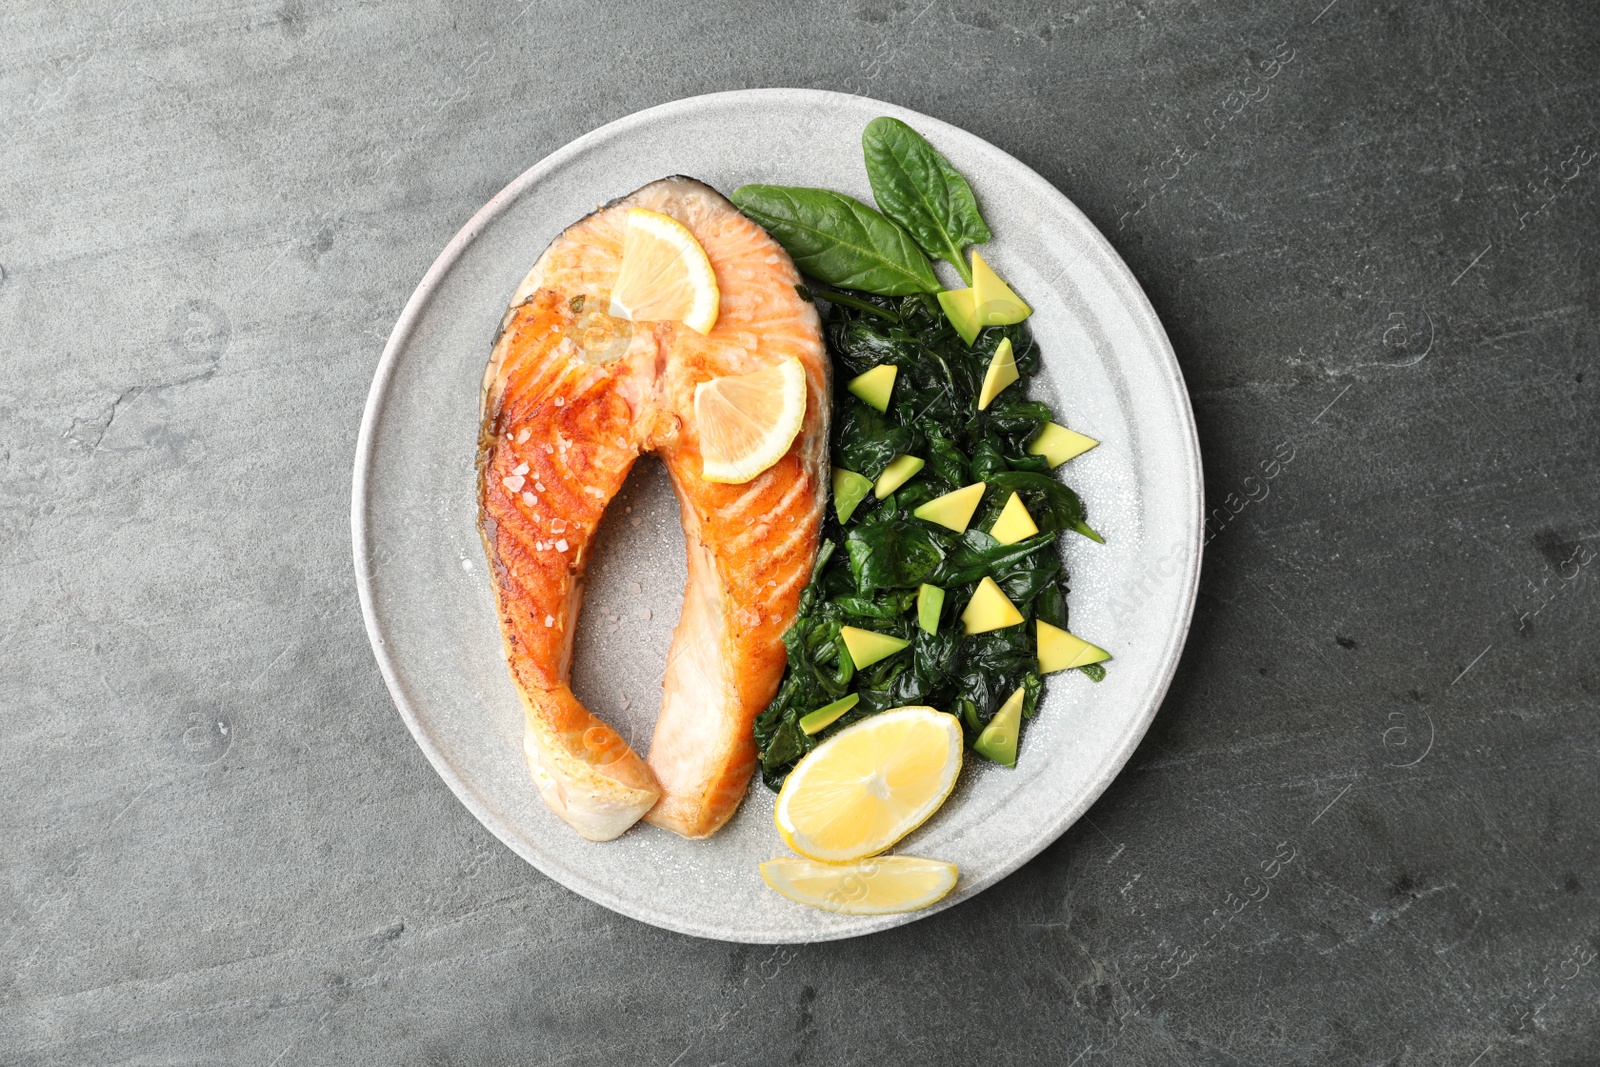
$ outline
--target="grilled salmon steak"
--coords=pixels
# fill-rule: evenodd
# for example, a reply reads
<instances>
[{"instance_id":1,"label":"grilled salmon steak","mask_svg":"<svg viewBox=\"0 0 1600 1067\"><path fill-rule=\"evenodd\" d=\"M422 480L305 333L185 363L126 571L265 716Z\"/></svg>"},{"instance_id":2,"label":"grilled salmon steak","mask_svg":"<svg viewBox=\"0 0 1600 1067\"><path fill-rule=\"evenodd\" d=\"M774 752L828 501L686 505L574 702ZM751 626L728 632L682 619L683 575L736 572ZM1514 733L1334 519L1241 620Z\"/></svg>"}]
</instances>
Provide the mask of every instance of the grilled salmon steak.
<instances>
[{"instance_id":1,"label":"grilled salmon steak","mask_svg":"<svg viewBox=\"0 0 1600 1067\"><path fill-rule=\"evenodd\" d=\"M712 188L688 178L658 180L572 225L545 250L514 296L485 373L479 465L480 522L511 672L525 709L525 753L532 776L548 806L588 839L614 839L641 817L686 837L706 837L727 821L744 795L756 760L752 721L774 695L787 660L781 638L794 616L814 560L827 493L829 373L816 310L797 293L798 273L785 250ZM568 681L588 553L603 511L643 452L658 454L676 487L687 545L688 585L664 674L664 699L647 761L576 699ZM807 396L803 427L782 459L743 485L705 481L694 411L695 386L714 378L758 371L793 358L806 370ZM677 322L628 322L606 314L622 256L628 209L637 207L668 215L688 228L709 257L720 293L720 314L705 336Z\"/></svg>"}]
</instances>

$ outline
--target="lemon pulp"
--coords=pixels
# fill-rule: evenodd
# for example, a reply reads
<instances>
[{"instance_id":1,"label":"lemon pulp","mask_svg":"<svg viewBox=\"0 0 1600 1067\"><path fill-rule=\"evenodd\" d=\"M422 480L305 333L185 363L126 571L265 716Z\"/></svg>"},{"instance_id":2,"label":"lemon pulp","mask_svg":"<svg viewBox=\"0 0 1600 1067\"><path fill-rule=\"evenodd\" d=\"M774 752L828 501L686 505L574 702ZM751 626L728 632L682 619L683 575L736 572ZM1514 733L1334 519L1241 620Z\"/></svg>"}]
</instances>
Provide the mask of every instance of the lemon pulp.
<instances>
[{"instance_id":1,"label":"lemon pulp","mask_svg":"<svg viewBox=\"0 0 1600 1067\"><path fill-rule=\"evenodd\" d=\"M849 862L882 852L920 825L944 802L953 787L962 762L963 733L955 717L928 707L906 707L877 714L842 730L804 757L788 775L777 801L773 817L784 842L798 854L824 862Z\"/></svg>"},{"instance_id":2,"label":"lemon pulp","mask_svg":"<svg viewBox=\"0 0 1600 1067\"><path fill-rule=\"evenodd\" d=\"M959 872L953 863L913 856L887 856L838 865L795 857L781 857L761 864L761 874L769 886L789 899L828 911L860 915L884 914L922 909L944 897L955 886Z\"/></svg>"},{"instance_id":3,"label":"lemon pulp","mask_svg":"<svg viewBox=\"0 0 1600 1067\"><path fill-rule=\"evenodd\" d=\"M751 480L782 458L803 426L806 407L807 385L804 368L795 356L780 363L748 374L715 378L697 385L693 401L703 460L702 477L712 482L741 483Z\"/></svg>"},{"instance_id":4,"label":"lemon pulp","mask_svg":"<svg viewBox=\"0 0 1600 1067\"><path fill-rule=\"evenodd\" d=\"M678 321L702 334L708 333L716 322L721 300L714 271L703 248L687 227L668 215L642 208L630 208L627 214L619 273L611 295L609 313L612 317L634 321Z\"/></svg>"}]
</instances>

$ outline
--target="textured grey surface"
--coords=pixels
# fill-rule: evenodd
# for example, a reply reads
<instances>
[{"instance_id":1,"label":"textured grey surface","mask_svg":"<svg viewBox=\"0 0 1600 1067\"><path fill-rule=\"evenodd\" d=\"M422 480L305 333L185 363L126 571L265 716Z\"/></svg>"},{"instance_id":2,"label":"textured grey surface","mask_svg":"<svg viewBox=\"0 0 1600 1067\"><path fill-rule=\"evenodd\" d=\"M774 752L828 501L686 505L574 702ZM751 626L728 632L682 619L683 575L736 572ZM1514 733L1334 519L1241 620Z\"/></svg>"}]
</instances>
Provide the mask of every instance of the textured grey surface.
<instances>
[{"instance_id":1,"label":"textured grey surface","mask_svg":"<svg viewBox=\"0 0 1600 1067\"><path fill-rule=\"evenodd\" d=\"M515 4L436 12L421 5L187 7L114 1L100 6L12 5L0 36L0 758L5 784L0 862L0 1059L7 1063L936 1063L1589 1064L1600 1041L1600 858L1596 844L1596 375L1599 13L1590 3L1075 4L1050 11L934 0L784 16L753 5L564 9ZM966 905L885 935L812 947L747 949L684 938L618 918L543 879L480 829L428 767L389 703L363 638L348 559L348 471L361 404L384 337L420 273L471 212L525 166L586 129L661 100L754 83L842 88L893 100L970 128L1052 178L1106 231L1148 289L1188 374L1217 507L1195 628L1173 692L1134 761L1083 823L1021 872Z\"/></svg>"}]
</instances>

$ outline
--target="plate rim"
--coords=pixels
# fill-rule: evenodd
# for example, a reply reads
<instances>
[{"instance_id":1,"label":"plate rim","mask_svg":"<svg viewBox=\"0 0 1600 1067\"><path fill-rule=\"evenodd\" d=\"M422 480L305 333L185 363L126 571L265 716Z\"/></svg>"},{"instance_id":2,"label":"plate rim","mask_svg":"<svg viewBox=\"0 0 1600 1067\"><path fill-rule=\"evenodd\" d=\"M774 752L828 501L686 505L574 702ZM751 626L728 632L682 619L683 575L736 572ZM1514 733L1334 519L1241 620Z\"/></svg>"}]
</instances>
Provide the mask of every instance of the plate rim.
<instances>
[{"instance_id":1,"label":"plate rim","mask_svg":"<svg viewBox=\"0 0 1600 1067\"><path fill-rule=\"evenodd\" d=\"M520 173L473 214L437 255L404 305L380 356L362 413L354 457L351 506L353 564L364 629L392 702L430 765L477 821L523 860L560 885L616 913L673 932L719 941L753 944L802 944L863 936L923 919L971 898L1005 879L1056 841L1094 805L1126 766L1165 700L1192 627L1204 550L1205 486L1193 406L1183 373L1165 327L1131 269L1097 226L1067 196L1026 163L964 128L903 106L857 94L810 88L767 87L730 90L684 97L630 113L595 128L557 148ZM748 935L680 921L618 897L605 884L565 869L553 870L522 848L519 833L484 803L442 751L405 694L377 615L367 509L379 421L404 349L444 277L485 227L534 183L593 144L646 124L709 105L804 100L869 104L917 121L929 132L951 132L976 140L1014 166L1035 193L1077 220L1123 290L1133 296L1131 310L1142 315L1151 328L1166 376L1178 397L1179 432L1196 502L1190 529L1194 550L1188 574L1178 575L1182 617L1154 674L1157 682L1145 707L1129 722L1112 755L1076 803L1038 830L1031 842L958 893L920 911L854 919L815 936L798 939L780 936L750 940Z\"/></svg>"}]
</instances>

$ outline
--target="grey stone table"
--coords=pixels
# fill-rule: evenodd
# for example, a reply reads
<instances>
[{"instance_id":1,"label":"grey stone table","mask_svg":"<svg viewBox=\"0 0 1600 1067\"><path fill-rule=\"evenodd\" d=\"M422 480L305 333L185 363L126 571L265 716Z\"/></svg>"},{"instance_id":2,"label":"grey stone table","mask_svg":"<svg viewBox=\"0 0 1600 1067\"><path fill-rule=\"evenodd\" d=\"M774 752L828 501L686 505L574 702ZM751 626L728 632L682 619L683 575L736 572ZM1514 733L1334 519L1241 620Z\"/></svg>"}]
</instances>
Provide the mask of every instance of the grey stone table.
<instances>
[{"instance_id":1,"label":"grey stone table","mask_svg":"<svg viewBox=\"0 0 1600 1067\"><path fill-rule=\"evenodd\" d=\"M1600 1048L1600 733L1597 729L1597 332L1600 328L1600 6L1487 0L1011 5L952 0L849 4L802 12L754 3L619 6L104 2L64 5L30 1L0 14L0 770L0 1061L9 1064L1395 1064L1449 1067L1594 1063ZM470 214L517 173L578 134L643 106L748 84L818 86L882 97L963 125L1030 163L1074 199L1126 256L1168 326L1193 394L1213 511L1198 613L1180 674L1145 743L1112 789L1063 840L997 888L932 919L859 941L774 950L693 940L624 920L564 890L513 857L457 804L404 730L372 662L357 608L349 549L349 471L363 400L388 328L429 262Z\"/></svg>"}]
</instances>

